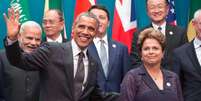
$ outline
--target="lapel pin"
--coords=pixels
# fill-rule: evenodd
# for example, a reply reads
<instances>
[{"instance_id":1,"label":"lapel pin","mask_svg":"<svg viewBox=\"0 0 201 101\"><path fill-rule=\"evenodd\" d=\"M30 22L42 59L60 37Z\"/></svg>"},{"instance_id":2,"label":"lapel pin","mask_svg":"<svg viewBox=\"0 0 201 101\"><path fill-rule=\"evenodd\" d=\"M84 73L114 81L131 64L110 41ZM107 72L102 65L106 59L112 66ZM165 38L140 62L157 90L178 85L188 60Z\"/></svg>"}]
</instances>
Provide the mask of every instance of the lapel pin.
<instances>
[{"instance_id":1,"label":"lapel pin","mask_svg":"<svg viewBox=\"0 0 201 101\"><path fill-rule=\"evenodd\" d=\"M165 84L169 87L172 85L170 84L172 83L168 82Z\"/></svg>"},{"instance_id":2,"label":"lapel pin","mask_svg":"<svg viewBox=\"0 0 201 101\"><path fill-rule=\"evenodd\" d=\"M173 35L173 32L171 31L168 33L171 35Z\"/></svg>"},{"instance_id":3,"label":"lapel pin","mask_svg":"<svg viewBox=\"0 0 201 101\"><path fill-rule=\"evenodd\" d=\"M111 46L114 48L116 48L116 45L114 44Z\"/></svg>"}]
</instances>

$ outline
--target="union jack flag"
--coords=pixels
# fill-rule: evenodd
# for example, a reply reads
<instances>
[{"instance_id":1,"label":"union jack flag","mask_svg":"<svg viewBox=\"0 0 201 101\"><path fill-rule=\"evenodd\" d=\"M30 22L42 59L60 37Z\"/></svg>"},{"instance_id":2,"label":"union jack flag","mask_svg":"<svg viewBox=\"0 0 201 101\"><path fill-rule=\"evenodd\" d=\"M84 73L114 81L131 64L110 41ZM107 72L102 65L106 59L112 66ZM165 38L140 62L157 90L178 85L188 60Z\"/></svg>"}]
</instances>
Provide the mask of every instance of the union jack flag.
<instances>
[{"instance_id":1,"label":"union jack flag","mask_svg":"<svg viewBox=\"0 0 201 101\"><path fill-rule=\"evenodd\" d=\"M122 43L128 46L129 52L130 52L132 42L133 34L136 31L137 23L135 9L135 4L134 0L116 0L115 4L114 19L112 33L113 31L112 37L113 39Z\"/></svg>"}]
</instances>

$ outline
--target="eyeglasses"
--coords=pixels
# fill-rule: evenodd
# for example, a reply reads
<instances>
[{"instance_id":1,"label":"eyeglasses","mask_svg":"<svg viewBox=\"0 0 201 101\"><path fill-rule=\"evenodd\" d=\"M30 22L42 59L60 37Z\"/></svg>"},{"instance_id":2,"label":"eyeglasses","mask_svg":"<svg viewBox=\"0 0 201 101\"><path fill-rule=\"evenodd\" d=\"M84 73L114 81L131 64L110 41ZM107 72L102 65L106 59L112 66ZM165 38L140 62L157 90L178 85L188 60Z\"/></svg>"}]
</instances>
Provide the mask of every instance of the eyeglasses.
<instances>
[{"instance_id":1,"label":"eyeglasses","mask_svg":"<svg viewBox=\"0 0 201 101\"><path fill-rule=\"evenodd\" d=\"M54 25L62 21L60 19L59 21L53 20L43 20L43 25L48 25L46 24Z\"/></svg>"}]
</instances>

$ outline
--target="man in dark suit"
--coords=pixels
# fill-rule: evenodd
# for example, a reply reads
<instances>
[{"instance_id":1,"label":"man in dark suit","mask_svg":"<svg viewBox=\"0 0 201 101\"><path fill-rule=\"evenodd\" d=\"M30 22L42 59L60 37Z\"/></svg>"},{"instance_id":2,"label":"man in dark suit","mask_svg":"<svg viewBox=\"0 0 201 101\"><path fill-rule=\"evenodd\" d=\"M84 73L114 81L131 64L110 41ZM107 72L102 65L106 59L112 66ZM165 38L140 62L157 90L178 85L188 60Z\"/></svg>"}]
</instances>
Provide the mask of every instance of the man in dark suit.
<instances>
[{"instance_id":1,"label":"man in dark suit","mask_svg":"<svg viewBox=\"0 0 201 101\"><path fill-rule=\"evenodd\" d=\"M187 43L176 49L175 50L173 53L173 71L177 73L179 75L181 82L183 91L184 99L186 101L200 101L201 95L201 9L200 9L195 12L193 21L192 22L194 27L196 31L196 37L189 43Z\"/></svg>"},{"instance_id":2,"label":"man in dark suit","mask_svg":"<svg viewBox=\"0 0 201 101\"><path fill-rule=\"evenodd\" d=\"M0 60L1 64L0 67L3 68L4 85L5 99L7 101L38 101L39 99L40 90L39 81L39 72L37 71L26 71L24 70L11 65L8 61L7 57L6 56L5 50L2 50L0 53ZM38 48L41 42L42 29L41 28L39 24L33 21L26 21L21 25L18 37L19 44L21 51L28 53L30 53L37 48ZM18 32L18 29L15 30L12 26L13 23L7 21L7 31L10 33L15 33L15 31Z\"/></svg>"},{"instance_id":3,"label":"man in dark suit","mask_svg":"<svg viewBox=\"0 0 201 101\"><path fill-rule=\"evenodd\" d=\"M60 11L56 9L49 9L51 10L47 10L44 15L43 19L43 23L42 23L45 34L45 38L44 36L42 41L45 42L56 42L60 43L68 41L67 40L63 32L62 32L64 28L64 22L63 13Z\"/></svg>"},{"instance_id":4,"label":"man in dark suit","mask_svg":"<svg viewBox=\"0 0 201 101\"><path fill-rule=\"evenodd\" d=\"M98 76L98 83L101 89L107 92L120 92L120 85L122 81L124 76L130 68L131 66L129 58L128 50L126 46L118 42L108 38L107 35L106 31L108 26L109 26L109 13L105 7L100 5L93 5L88 11L96 15L100 23L99 26L98 32L96 36L93 41L93 45L92 43L89 47L89 51L94 55L92 55L98 62L99 67ZM106 54L102 57L105 59L101 60L101 55L104 50L104 48L105 46L105 52ZM101 41L104 41L104 45L103 49L101 46ZM106 64L105 66L104 62L105 60Z\"/></svg>"},{"instance_id":5,"label":"man in dark suit","mask_svg":"<svg viewBox=\"0 0 201 101\"><path fill-rule=\"evenodd\" d=\"M167 69L172 70L172 51L176 48L182 45L186 42L187 42L186 30L183 29L177 26L175 26L171 25L166 22L166 17L169 11L169 5L168 0L146 0L146 3L147 13L150 18L150 19L152 22L150 25L144 28L143 29L136 32L133 39L131 53L132 63L133 67L138 67L141 63L141 59L139 54L139 50L137 44L138 36L142 30L146 29L145 28L152 27L157 30L160 30L166 37L166 47L164 55L164 58L161 66Z\"/></svg>"},{"instance_id":6,"label":"man in dark suit","mask_svg":"<svg viewBox=\"0 0 201 101\"><path fill-rule=\"evenodd\" d=\"M117 97L112 95L101 92L97 84L96 80L97 68L97 64L91 56L91 54L87 50L88 45L92 42L93 38L96 34L98 28L99 22L96 17L96 16L91 13L83 13L78 16L75 21L72 28L73 38L70 42L60 44L58 43L45 43L35 51L30 54L21 54L19 47L18 42L16 42L17 36L16 38L17 33L8 33L7 41L5 41L6 52L8 59L10 63L16 66L20 66L22 68L26 70L36 70L40 71L41 88L40 97L40 101L105 101L103 100L109 101L113 101ZM12 18L19 18L17 17L9 17ZM19 21L17 20L11 20L12 21ZM14 15L13 13L8 15Z\"/></svg>"}]
</instances>

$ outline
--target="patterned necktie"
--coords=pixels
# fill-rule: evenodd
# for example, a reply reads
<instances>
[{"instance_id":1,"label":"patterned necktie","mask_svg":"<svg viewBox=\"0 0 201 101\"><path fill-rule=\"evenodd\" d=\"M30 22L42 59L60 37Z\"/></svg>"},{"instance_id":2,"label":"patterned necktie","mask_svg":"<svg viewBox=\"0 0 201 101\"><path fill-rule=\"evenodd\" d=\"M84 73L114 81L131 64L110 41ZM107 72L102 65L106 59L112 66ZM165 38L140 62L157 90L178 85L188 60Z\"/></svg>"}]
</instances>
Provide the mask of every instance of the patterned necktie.
<instances>
[{"instance_id":1,"label":"patterned necktie","mask_svg":"<svg viewBox=\"0 0 201 101\"><path fill-rule=\"evenodd\" d=\"M108 61L107 56L106 47L104 45L105 41L104 43L104 40L100 40L101 44L100 45L100 58L104 72L104 73L107 78L108 68Z\"/></svg>"},{"instance_id":2,"label":"patterned necktie","mask_svg":"<svg viewBox=\"0 0 201 101\"><path fill-rule=\"evenodd\" d=\"M82 88L85 75L84 68L83 57L84 59L84 54L85 53L81 52L80 51L79 56L77 68L77 70L74 80L74 93L76 101L77 101L82 93Z\"/></svg>"}]
</instances>

